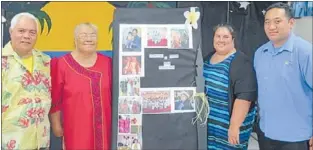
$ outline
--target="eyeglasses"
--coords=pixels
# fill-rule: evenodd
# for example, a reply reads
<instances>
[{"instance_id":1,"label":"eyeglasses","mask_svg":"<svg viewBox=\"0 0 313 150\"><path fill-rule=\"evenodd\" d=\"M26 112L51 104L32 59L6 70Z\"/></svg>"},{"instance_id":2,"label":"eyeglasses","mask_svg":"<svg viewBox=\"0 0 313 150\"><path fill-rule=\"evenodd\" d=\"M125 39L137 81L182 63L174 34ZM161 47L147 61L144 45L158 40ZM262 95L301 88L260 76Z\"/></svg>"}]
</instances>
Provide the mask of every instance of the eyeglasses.
<instances>
[{"instance_id":1,"label":"eyeglasses","mask_svg":"<svg viewBox=\"0 0 313 150\"><path fill-rule=\"evenodd\" d=\"M95 33L88 33L90 34L85 33L81 33L77 36L81 39L87 39L89 37L92 39L96 39L97 38L97 34Z\"/></svg>"}]
</instances>

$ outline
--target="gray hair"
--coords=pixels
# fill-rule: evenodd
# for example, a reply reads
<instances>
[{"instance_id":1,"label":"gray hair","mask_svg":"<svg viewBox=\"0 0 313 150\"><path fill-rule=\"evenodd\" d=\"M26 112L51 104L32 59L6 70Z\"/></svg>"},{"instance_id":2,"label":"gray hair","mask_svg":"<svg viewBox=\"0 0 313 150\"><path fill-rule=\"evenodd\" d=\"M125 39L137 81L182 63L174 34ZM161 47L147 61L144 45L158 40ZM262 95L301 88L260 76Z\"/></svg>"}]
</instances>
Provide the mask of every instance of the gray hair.
<instances>
[{"instance_id":1,"label":"gray hair","mask_svg":"<svg viewBox=\"0 0 313 150\"><path fill-rule=\"evenodd\" d=\"M232 37L232 39L235 39L236 38L236 34L234 29L232 25L228 24L220 24L216 25L213 29L213 35L215 35L215 32L220 28L225 28L231 33Z\"/></svg>"},{"instance_id":2,"label":"gray hair","mask_svg":"<svg viewBox=\"0 0 313 150\"><path fill-rule=\"evenodd\" d=\"M83 26L87 26L91 28L97 33L98 33L98 27L95 25L91 23L88 22L79 24L75 27L74 34L75 39L76 39L78 34L78 30Z\"/></svg>"},{"instance_id":3,"label":"gray hair","mask_svg":"<svg viewBox=\"0 0 313 150\"><path fill-rule=\"evenodd\" d=\"M37 31L39 26L39 25L37 21L37 18L33 15L27 12L23 12L18 14L17 14L12 18L10 26L10 29L12 29L16 26L19 21L20 21L21 17L27 17L31 19L36 22L37 27Z\"/></svg>"}]
</instances>

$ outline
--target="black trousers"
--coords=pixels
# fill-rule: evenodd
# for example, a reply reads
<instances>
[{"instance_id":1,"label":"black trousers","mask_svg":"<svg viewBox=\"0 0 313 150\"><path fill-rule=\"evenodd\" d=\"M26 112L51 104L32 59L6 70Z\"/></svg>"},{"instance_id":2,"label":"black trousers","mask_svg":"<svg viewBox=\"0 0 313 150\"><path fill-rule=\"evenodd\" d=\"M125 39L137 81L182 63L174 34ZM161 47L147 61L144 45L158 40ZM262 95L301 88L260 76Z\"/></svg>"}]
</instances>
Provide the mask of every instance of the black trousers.
<instances>
[{"instance_id":1,"label":"black trousers","mask_svg":"<svg viewBox=\"0 0 313 150\"><path fill-rule=\"evenodd\" d=\"M260 125L257 125L257 129L258 141L260 150L309 150L309 140L297 142L287 142L275 140L265 137L264 133L261 130L259 126Z\"/></svg>"},{"instance_id":2,"label":"black trousers","mask_svg":"<svg viewBox=\"0 0 313 150\"><path fill-rule=\"evenodd\" d=\"M62 138L58 137L55 136L52 131L52 129L51 127L50 134L50 150L62 150Z\"/></svg>"}]
</instances>

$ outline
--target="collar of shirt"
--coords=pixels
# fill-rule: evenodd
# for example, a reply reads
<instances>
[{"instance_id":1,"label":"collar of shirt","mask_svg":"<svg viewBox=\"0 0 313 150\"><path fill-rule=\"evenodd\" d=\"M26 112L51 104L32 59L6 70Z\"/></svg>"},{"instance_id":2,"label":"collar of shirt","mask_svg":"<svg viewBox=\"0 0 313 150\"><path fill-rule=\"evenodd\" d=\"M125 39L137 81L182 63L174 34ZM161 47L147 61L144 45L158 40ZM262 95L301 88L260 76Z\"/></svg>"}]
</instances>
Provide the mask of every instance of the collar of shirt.
<instances>
[{"instance_id":1,"label":"collar of shirt","mask_svg":"<svg viewBox=\"0 0 313 150\"><path fill-rule=\"evenodd\" d=\"M2 50L2 57L13 57L13 59L21 65L25 67L26 68L25 64L23 63L21 58L13 49L11 42L8 42ZM34 65L33 63L33 71L38 69L40 65L45 65L45 57L43 56L44 54L34 49L32 51ZM37 62L41 62L42 63L37 63Z\"/></svg>"},{"instance_id":2,"label":"collar of shirt","mask_svg":"<svg viewBox=\"0 0 313 150\"><path fill-rule=\"evenodd\" d=\"M280 47L279 48L275 48L273 45L273 42L271 41L267 42L262 50L264 52L270 52L274 54L274 55L277 54L281 53L282 51L286 51L293 52L293 48L295 35L292 32L289 36L288 40Z\"/></svg>"}]
</instances>

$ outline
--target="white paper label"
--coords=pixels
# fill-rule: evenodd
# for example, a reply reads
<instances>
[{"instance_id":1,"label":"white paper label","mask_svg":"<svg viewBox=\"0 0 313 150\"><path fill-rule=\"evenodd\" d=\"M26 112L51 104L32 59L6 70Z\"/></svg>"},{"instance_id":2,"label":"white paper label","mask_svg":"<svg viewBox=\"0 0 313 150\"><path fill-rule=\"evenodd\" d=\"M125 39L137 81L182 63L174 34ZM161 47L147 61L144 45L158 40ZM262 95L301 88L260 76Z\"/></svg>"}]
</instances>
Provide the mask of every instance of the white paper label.
<instances>
[{"instance_id":1,"label":"white paper label","mask_svg":"<svg viewBox=\"0 0 313 150\"><path fill-rule=\"evenodd\" d=\"M179 54L170 54L169 57L170 59L174 59L179 58Z\"/></svg>"},{"instance_id":2,"label":"white paper label","mask_svg":"<svg viewBox=\"0 0 313 150\"><path fill-rule=\"evenodd\" d=\"M173 65L169 66L159 66L159 70L175 70L175 66Z\"/></svg>"},{"instance_id":3,"label":"white paper label","mask_svg":"<svg viewBox=\"0 0 313 150\"><path fill-rule=\"evenodd\" d=\"M163 65L166 66L171 66L171 62L164 62Z\"/></svg>"},{"instance_id":4,"label":"white paper label","mask_svg":"<svg viewBox=\"0 0 313 150\"><path fill-rule=\"evenodd\" d=\"M170 64L172 63L170 62L165 62L164 61L163 66L159 66L159 70L174 70L175 68L175 66Z\"/></svg>"},{"instance_id":5,"label":"white paper label","mask_svg":"<svg viewBox=\"0 0 313 150\"><path fill-rule=\"evenodd\" d=\"M149 58L163 58L165 56L162 54L149 54Z\"/></svg>"}]
</instances>

